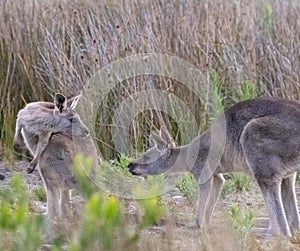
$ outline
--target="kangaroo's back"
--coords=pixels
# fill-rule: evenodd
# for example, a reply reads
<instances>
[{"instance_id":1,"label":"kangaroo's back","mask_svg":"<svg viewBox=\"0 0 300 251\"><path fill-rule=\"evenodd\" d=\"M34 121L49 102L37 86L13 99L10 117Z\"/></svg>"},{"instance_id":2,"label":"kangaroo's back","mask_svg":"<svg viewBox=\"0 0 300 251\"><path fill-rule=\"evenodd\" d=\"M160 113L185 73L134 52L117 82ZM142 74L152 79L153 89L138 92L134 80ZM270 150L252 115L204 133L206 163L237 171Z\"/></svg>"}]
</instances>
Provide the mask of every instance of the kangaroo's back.
<instances>
[{"instance_id":1,"label":"kangaroo's back","mask_svg":"<svg viewBox=\"0 0 300 251\"><path fill-rule=\"evenodd\" d=\"M278 119L278 121L282 121L287 124L285 125L290 127L298 125L300 134L300 103L296 101L278 98L258 98L241 102L234 105L225 110L226 124L227 135L228 143L232 144L237 150L240 150L240 139L243 131L248 123L253 120L260 118L271 118ZM269 125L272 127L272 124Z\"/></svg>"}]
</instances>

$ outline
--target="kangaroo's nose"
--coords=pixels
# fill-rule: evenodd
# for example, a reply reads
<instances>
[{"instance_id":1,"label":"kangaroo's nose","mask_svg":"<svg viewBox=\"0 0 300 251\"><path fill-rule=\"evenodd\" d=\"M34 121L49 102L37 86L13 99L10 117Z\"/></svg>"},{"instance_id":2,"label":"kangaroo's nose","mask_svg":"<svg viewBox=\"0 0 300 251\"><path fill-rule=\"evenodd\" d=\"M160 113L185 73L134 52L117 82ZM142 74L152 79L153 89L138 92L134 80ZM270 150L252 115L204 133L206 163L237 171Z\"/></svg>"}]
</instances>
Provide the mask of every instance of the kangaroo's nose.
<instances>
[{"instance_id":1,"label":"kangaroo's nose","mask_svg":"<svg viewBox=\"0 0 300 251\"><path fill-rule=\"evenodd\" d=\"M137 167L136 169L137 164L132 162L128 164L129 172L133 175L140 175L140 174L137 169Z\"/></svg>"},{"instance_id":2,"label":"kangaroo's nose","mask_svg":"<svg viewBox=\"0 0 300 251\"><path fill-rule=\"evenodd\" d=\"M131 173L132 169L134 169L135 164L132 162L131 162L128 164L128 168Z\"/></svg>"},{"instance_id":3,"label":"kangaroo's nose","mask_svg":"<svg viewBox=\"0 0 300 251\"><path fill-rule=\"evenodd\" d=\"M132 175L136 175L138 176L142 175L141 170L139 168L138 164L133 162L132 162L128 164L129 171Z\"/></svg>"},{"instance_id":4,"label":"kangaroo's nose","mask_svg":"<svg viewBox=\"0 0 300 251\"><path fill-rule=\"evenodd\" d=\"M90 132L88 128L87 127L84 133L84 137L86 137L90 135Z\"/></svg>"}]
</instances>

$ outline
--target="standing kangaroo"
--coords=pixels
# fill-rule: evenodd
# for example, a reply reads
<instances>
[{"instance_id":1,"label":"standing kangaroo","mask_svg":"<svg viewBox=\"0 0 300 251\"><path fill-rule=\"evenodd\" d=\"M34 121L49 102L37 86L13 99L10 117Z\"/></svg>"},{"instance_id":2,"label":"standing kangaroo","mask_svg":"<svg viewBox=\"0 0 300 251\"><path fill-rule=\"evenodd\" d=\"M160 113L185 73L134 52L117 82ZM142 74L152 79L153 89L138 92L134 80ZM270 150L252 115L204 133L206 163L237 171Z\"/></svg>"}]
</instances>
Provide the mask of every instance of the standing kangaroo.
<instances>
[{"instance_id":1,"label":"standing kangaroo","mask_svg":"<svg viewBox=\"0 0 300 251\"><path fill-rule=\"evenodd\" d=\"M206 162L211 144L212 127L196 138L188 145L177 147L166 146L166 141L156 139L157 145L146 152L138 159L128 164L129 171L134 175L152 175L161 173L174 169L189 170L198 182L198 200L196 224L203 229L208 225L211 216L225 180L222 174L229 172L245 172L254 176L262 192L270 220L270 230L273 235L280 235L291 236L291 230L299 229L300 225L295 190L296 173L300 166L300 103L288 99L272 98L258 98L238 103L225 110L224 114L226 119L226 141L224 151L213 172L205 183L199 182L201 174L208 167ZM162 133L162 137L166 140L171 140ZM190 158L196 159L191 163ZM215 123L220 123L218 119Z\"/></svg>"},{"instance_id":2,"label":"standing kangaroo","mask_svg":"<svg viewBox=\"0 0 300 251\"><path fill-rule=\"evenodd\" d=\"M47 215L52 220L58 218L66 218L70 215L71 211L69 194L69 190L76 187L76 181L72 171L73 159L77 151L83 152L87 156L92 156L95 166L97 161L97 151L93 141L89 135L89 131L80 119L79 115L74 110L80 97L79 95L67 101L65 99L62 106L59 106L58 113L61 109L63 114L58 114L57 120L53 118L57 106L57 102L53 103L47 102L38 102L31 106L40 107L30 115L39 117L40 108L43 107L47 110L43 115L45 115L41 122L36 126L37 130L28 129L26 125L21 128L21 133L27 147L33 156L40 155L37 159L37 165L44 182L47 196ZM40 135L36 132L48 132L52 130L47 143L44 147L43 151L39 148L40 140ZM56 128L54 121L58 121ZM80 140L74 140L80 136ZM55 127L57 132L53 132ZM49 114L47 108L51 111ZM20 128L17 126L16 131ZM52 127L51 123L54 123Z\"/></svg>"},{"instance_id":3,"label":"standing kangaroo","mask_svg":"<svg viewBox=\"0 0 300 251\"><path fill-rule=\"evenodd\" d=\"M73 112L80 97L80 95L75 97L67 102L66 98L61 94L55 94L54 104L47 102L33 102L28 104L18 112L14 140L14 148L18 150L22 145L21 131L24 130L28 133L38 136L38 140L33 159L30 163L27 172L29 173L33 172L37 163L39 158L45 149L52 134L59 132L65 133L69 135L84 137L89 134L88 128L82 123L78 115ZM32 152L27 143L25 139L25 144L29 149Z\"/></svg>"}]
</instances>

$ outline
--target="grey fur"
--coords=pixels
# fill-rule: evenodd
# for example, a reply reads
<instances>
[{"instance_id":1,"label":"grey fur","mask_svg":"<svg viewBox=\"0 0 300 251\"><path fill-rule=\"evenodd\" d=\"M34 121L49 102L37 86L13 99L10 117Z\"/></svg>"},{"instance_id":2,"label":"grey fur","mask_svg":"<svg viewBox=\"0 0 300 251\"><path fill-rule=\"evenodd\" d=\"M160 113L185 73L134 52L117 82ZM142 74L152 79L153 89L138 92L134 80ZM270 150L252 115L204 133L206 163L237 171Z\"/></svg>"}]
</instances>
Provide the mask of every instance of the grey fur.
<instances>
[{"instance_id":1,"label":"grey fur","mask_svg":"<svg viewBox=\"0 0 300 251\"><path fill-rule=\"evenodd\" d=\"M39 155L37 159L37 167L43 179L47 195L47 214L50 220L54 220L58 218L64 219L72 215L71 211L69 191L76 187L76 181L72 169L74 155L78 152L82 152L87 156L92 156L95 167L97 164L97 152L96 147L91 137L87 128L80 119L78 114L74 110L78 101L77 96L66 103L63 109L56 110L60 114L52 115L55 108L54 103L44 102L39 102L28 105L25 115L30 110L30 116L39 118L35 120L32 118L24 120L32 122L30 128L26 125L21 128L21 133L27 147L33 156ZM52 131L44 148L42 152L39 147L41 138L38 133ZM16 126L16 140L19 137ZM21 118L24 113L19 113ZM38 124L33 122L38 120ZM67 120L72 117L71 121ZM40 117L42 113L44 117ZM62 110L61 115L59 110ZM66 109L64 114L64 109Z\"/></svg>"},{"instance_id":2,"label":"grey fur","mask_svg":"<svg viewBox=\"0 0 300 251\"><path fill-rule=\"evenodd\" d=\"M135 175L153 175L172 170L187 170L191 172L199 183L197 214L196 224L204 230L208 223L224 183L223 173L232 172L244 172L253 176L256 180L262 192L267 208L270 220L270 226L271 234L278 235L291 236L291 230L300 229L300 223L295 191L295 183L296 173L299 169L300 165L300 103L288 99L272 98L258 98L238 103L225 110L226 124L226 144L220 160L212 173L205 182L201 182L201 173L206 171L207 160L211 143L211 128L195 139L190 144L179 147L167 147L163 148L156 146L145 153L138 159L128 165L130 172ZM196 158L192 164L190 158ZM149 159L153 159L145 163Z\"/></svg>"},{"instance_id":3,"label":"grey fur","mask_svg":"<svg viewBox=\"0 0 300 251\"><path fill-rule=\"evenodd\" d=\"M63 95L58 93L55 97L53 104L49 102L35 102L27 104L24 108L19 111L17 117L15 134L14 139L14 148L17 149L21 147L23 142L21 134L24 129L27 133L38 136L37 150L35 151L34 157L27 169L28 174L29 173L33 172L40 156L46 148L50 137L53 133L57 133L59 132L80 137L84 137L88 136L89 132L88 128L83 124L78 115L74 110L81 95L79 95L67 101ZM29 147L25 138L25 144L31 152L33 152Z\"/></svg>"}]
</instances>

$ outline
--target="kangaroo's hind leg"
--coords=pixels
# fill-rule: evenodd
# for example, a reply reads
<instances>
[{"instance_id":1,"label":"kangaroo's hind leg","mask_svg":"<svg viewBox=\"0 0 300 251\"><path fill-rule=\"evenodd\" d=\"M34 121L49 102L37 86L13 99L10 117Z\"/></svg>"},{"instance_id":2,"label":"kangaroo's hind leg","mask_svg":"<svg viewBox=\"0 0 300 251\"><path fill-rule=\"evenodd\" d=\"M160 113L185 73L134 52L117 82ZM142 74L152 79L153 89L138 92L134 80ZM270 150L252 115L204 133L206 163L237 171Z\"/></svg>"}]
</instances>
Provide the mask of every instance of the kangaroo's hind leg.
<instances>
[{"instance_id":1,"label":"kangaroo's hind leg","mask_svg":"<svg viewBox=\"0 0 300 251\"><path fill-rule=\"evenodd\" d=\"M281 192L283 204L285 211L285 213L287 217L288 223L291 229L296 230L300 228L299 215L296 196L295 187L295 185L297 173L296 172L294 173L288 177L282 180L281 188Z\"/></svg>"},{"instance_id":2,"label":"kangaroo's hind leg","mask_svg":"<svg viewBox=\"0 0 300 251\"><path fill-rule=\"evenodd\" d=\"M59 215L60 217L59 199L59 194L60 192L59 187L51 186L47 186L47 191L46 189L47 195L47 215L50 220L55 220Z\"/></svg>"},{"instance_id":3,"label":"kangaroo's hind leg","mask_svg":"<svg viewBox=\"0 0 300 251\"><path fill-rule=\"evenodd\" d=\"M61 191L60 205L61 211L61 218L64 219L70 218L74 215L72 215L72 210L70 202L70 192L68 188L64 187L63 187Z\"/></svg>"},{"instance_id":4,"label":"kangaroo's hind leg","mask_svg":"<svg viewBox=\"0 0 300 251\"><path fill-rule=\"evenodd\" d=\"M280 193L280 181L267 181L263 179L258 179L258 183L261 189L267 208L270 220L270 227L273 235L280 235L291 236L291 233L288 224Z\"/></svg>"},{"instance_id":5,"label":"kangaroo's hind leg","mask_svg":"<svg viewBox=\"0 0 300 251\"><path fill-rule=\"evenodd\" d=\"M262 192L269 215L271 231L273 235L280 235L291 236L290 228L289 227L285 210L282 199L282 183L285 191L287 191L286 187L290 187L291 180L286 179L281 183L289 171L286 165L287 161L284 154L289 145L285 145L289 142L289 137L295 137L291 134L290 125L276 117L263 117L261 118L253 119L246 125L240 139L246 161Z\"/></svg>"}]
</instances>

